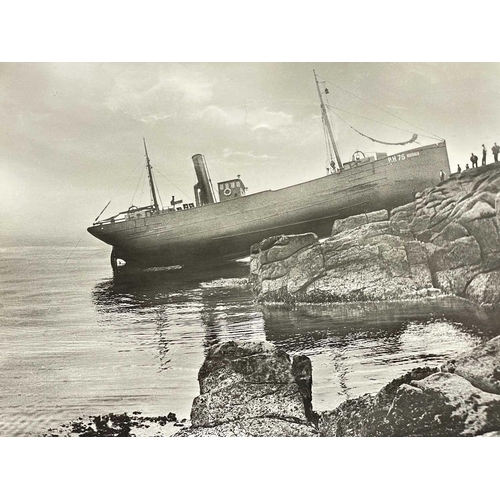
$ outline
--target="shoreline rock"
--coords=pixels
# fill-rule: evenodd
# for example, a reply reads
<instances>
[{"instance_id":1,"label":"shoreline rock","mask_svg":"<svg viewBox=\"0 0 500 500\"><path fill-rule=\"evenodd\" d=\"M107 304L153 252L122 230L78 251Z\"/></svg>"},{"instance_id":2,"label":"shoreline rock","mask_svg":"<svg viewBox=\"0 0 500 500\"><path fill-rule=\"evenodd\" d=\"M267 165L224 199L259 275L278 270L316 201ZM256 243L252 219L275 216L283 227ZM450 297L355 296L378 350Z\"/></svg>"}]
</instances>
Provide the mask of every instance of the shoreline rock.
<instances>
[{"instance_id":1,"label":"shoreline rock","mask_svg":"<svg viewBox=\"0 0 500 500\"><path fill-rule=\"evenodd\" d=\"M112 413L94 416L90 416L86 418L80 417L78 419L62 425L55 429L49 429L44 437L168 437L174 434L178 427L187 425L187 420L183 419L179 421L175 414L171 412L163 416L143 416L140 411L135 411L130 414L126 413Z\"/></svg>"},{"instance_id":2,"label":"shoreline rock","mask_svg":"<svg viewBox=\"0 0 500 500\"><path fill-rule=\"evenodd\" d=\"M310 360L305 356L296 356L291 360L286 353L267 342L227 342L209 350L207 357L199 372L200 394L193 402L190 427L181 430L173 437L227 437L234 436L273 437L332 437L349 436L353 437L426 436L500 436L500 335L482 345L463 354L439 367L417 368L385 385L377 394L367 394L344 402L334 409L317 414L313 411L311 398L312 372Z\"/></svg>"},{"instance_id":3,"label":"shoreline rock","mask_svg":"<svg viewBox=\"0 0 500 500\"><path fill-rule=\"evenodd\" d=\"M191 421L177 419L174 413L158 417L143 416L137 411L130 414L110 414L78 419L57 429L50 429L45 436L106 437L354 437L465 436L500 437L500 335L480 345L457 356L438 367L422 367L414 369L388 383L378 392L346 400L334 409L317 413L313 411L312 390L312 367L310 359L305 355L290 356L269 342L230 341L210 348L199 372L200 395L194 399L191 412Z\"/></svg>"},{"instance_id":4,"label":"shoreline rock","mask_svg":"<svg viewBox=\"0 0 500 500\"><path fill-rule=\"evenodd\" d=\"M500 335L473 350L468 351L438 368L425 368L414 370L388 384L375 395L366 395L346 401L333 410L321 413L319 424L319 431L321 436L470 436L493 435L500 431Z\"/></svg>"},{"instance_id":5,"label":"shoreline rock","mask_svg":"<svg viewBox=\"0 0 500 500\"><path fill-rule=\"evenodd\" d=\"M500 170L497 164L475 169L470 169L416 195L414 202L392 209L357 215L335 221L329 238L321 242L313 233L271 237L251 247L250 283L259 302L301 303L416 300L425 297L459 296L484 307L500 304Z\"/></svg>"},{"instance_id":6,"label":"shoreline rock","mask_svg":"<svg viewBox=\"0 0 500 500\"><path fill-rule=\"evenodd\" d=\"M234 436L252 436L256 437L275 436L311 437L316 435L315 416L312 411L312 371L310 359L305 356L295 356L292 360L286 353L267 341L257 342L230 341L214 347L209 350L198 376L201 394L194 399L191 412L191 427L180 431L173 437Z\"/></svg>"}]
</instances>

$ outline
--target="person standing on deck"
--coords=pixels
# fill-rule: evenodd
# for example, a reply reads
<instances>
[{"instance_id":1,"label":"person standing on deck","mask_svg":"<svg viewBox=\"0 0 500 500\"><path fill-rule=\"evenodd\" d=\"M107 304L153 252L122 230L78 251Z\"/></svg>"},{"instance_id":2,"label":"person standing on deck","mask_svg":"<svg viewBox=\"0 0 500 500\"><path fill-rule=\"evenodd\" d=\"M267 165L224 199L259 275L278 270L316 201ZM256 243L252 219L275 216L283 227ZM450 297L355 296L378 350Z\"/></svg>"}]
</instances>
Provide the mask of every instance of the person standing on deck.
<instances>
[{"instance_id":1,"label":"person standing on deck","mask_svg":"<svg viewBox=\"0 0 500 500\"><path fill-rule=\"evenodd\" d=\"M482 166L485 166L486 164L486 157L487 151L484 144L482 146Z\"/></svg>"},{"instance_id":2,"label":"person standing on deck","mask_svg":"<svg viewBox=\"0 0 500 500\"><path fill-rule=\"evenodd\" d=\"M500 152L500 148L495 141L493 148L492 146L493 157L494 155L494 161L497 162L498 162L498 156Z\"/></svg>"}]
</instances>

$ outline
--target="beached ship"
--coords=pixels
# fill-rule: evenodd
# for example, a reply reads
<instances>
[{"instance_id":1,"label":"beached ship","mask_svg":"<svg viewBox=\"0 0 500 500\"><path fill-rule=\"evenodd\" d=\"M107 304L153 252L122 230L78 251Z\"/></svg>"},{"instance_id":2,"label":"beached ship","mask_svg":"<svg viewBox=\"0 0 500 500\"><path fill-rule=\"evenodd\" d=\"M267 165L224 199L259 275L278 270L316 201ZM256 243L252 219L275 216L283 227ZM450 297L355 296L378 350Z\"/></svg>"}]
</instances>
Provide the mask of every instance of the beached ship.
<instances>
[{"instance_id":1,"label":"beached ship","mask_svg":"<svg viewBox=\"0 0 500 500\"><path fill-rule=\"evenodd\" d=\"M272 235L314 232L320 237L329 237L334 220L365 212L392 208L412 201L416 192L438 183L442 173L449 175L450 169L445 141L403 151L395 155L377 153L368 157L358 150L349 162L342 162L334 138L324 98L327 88L321 90L317 75L315 74L322 115L330 152L329 172L323 177L277 190L269 190L249 195L240 176L219 183L215 194L204 157L199 153L192 157L198 182L194 187L195 203L179 204L173 197L169 208L160 208L149 156L144 142L147 172L151 194L151 205L135 207L103 220L97 219L87 230L95 237L112 246L111 262L114 268L120 258L128 265L144 267L199 264L203 262L230 260L248 256L252 244ZM406 143L415 142L416 134Z\"/></svg>"}]
</instances>

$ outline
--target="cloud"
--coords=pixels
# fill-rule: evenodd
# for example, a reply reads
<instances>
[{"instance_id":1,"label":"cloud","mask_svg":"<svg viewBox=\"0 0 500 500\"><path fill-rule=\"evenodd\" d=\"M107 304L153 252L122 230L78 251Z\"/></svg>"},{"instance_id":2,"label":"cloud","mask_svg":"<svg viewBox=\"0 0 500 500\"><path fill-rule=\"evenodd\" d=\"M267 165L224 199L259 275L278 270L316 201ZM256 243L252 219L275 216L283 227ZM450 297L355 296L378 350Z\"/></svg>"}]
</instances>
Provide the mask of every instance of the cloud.
<instances>
[{"instance_id":1,"label":"cloud","mask_svg":"<svg viewBox=\"0 0 500 500\"><path fill-rule=\"evenodd\" d=\"M200 119L205 119L224 126L229 126L242 125L254 130L265 128L271 130L276 130L289 125L293 122L293 115L280 111L271 111L265 108L247 110L243 103L240 107L223 107L215 105L208 105L199 115Z\"/></svg>"},{"instance_id":2,"label":"cloud","mask_svg":"<svg viewBox=\"0 0 500 500\"><path fill-rule=\"evenodd\" d=\"M145 65L140 72L136 66L119 68L115 71L113 84L105 103L108 108L114 112L121 111L143 122L163 120L175 116L171 111L175 106L176 112L179 107L210 102L213 98L213 90L214 82L199 73L188 68L174 66L152 65Z\"/></svg>"},{"instance_id":3,"label":"cloud","mask_svg":"<svg viewBox=\"0 0 500 500\"><path fill-rule=\"evenodd\" d=\"M169 114L154 114L146 116L139 118L139 122L140 121L144 123L150 123L162 121L166 120L170 118L178 116L177 115L177 113L173 113Z\"/></svg>"},{"instance_id":4,"label":"cloud","mask_svg":"<svg viewBox=\"0 0 500 500\"><path fill-rule=\"evenodd\" d=\"M159 85L176 93L180 94L185 101L195 103L212 101L213 95L213 82L205 81L199 75L183 76L178 75L174 76L165 76L160 79Z\"/></svg>"},{"instance_id":5,"label":"cloud","mask_svg":"<svg viewBox=\"0 0 500 500\"><path fill-rule=\"evenodd\" d=\"M234 151L229 148L225 148L223 151L223 157L226 158L237 156L240 157L248 157L252 159L263 159L261 160L275 159L276 157L277 156L272 156L265 154L256 154L255 155L253 151L244 152L240 151Z\"/></svg>"}]
</instances>

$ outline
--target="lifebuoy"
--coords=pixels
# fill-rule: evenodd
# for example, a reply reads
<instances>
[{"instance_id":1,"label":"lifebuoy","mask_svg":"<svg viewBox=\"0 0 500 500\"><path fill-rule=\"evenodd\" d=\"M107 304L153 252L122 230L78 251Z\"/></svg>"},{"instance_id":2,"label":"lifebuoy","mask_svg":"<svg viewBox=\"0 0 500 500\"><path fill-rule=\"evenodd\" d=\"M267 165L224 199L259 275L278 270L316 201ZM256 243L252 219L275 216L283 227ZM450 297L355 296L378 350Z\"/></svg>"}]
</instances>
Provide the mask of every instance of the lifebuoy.
<instances>
[{"instance_id":1,"label":"lifebuoy","mask_svg":"<svg viewBox=\"0 0 500 500\"><path fill-rule=\"evenodd\" d=\"M227 188L224 191L224 195L227 196L231 195L232 192L231 189Z\"/></svg>"}]
</instances>

